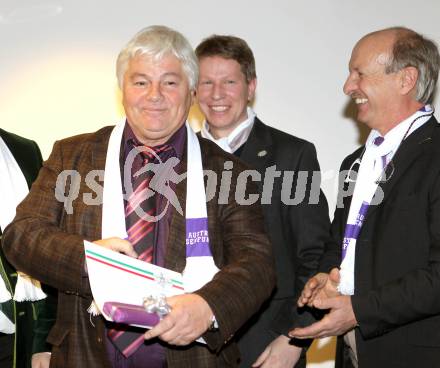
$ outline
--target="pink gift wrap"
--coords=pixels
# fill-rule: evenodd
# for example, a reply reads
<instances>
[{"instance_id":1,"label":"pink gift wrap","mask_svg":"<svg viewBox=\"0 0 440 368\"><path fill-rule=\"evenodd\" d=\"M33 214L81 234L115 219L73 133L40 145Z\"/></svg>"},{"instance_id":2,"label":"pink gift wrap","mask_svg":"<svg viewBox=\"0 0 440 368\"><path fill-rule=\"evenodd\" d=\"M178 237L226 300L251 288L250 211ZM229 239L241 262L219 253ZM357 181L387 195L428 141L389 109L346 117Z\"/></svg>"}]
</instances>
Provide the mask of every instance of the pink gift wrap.
<instances>
[{"instance_id":1,"label":"pink gift wrap","mask_svg":"<svg viewBox=\"0 0 440 368\"><path fill-rule=\"evenodd\" d=\"M137 305L128 304L116 302L105 302L103 306L103 311L112 318L114 322L131 325L146 327L151 327L156 325L160 320L159 316L155 313L149 313L145 310L143 306Z\"/></svg>"}]
</instances>

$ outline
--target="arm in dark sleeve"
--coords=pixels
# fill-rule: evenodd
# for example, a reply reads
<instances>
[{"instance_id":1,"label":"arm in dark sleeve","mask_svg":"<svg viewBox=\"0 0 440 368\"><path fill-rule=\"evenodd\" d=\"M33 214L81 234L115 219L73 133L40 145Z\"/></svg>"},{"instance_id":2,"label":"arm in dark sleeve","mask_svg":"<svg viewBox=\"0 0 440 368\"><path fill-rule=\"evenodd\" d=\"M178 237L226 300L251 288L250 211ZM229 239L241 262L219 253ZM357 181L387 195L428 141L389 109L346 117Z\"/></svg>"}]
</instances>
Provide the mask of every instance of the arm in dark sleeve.
<instances>
[{"instance_id":1,"label":"arm in dark sleeve","mask_svg":"<svg viewBox=\"0 0 440 368\"><path fill-rule=\"evenodd\" d=\"M52 350L51 345L46 342L49 333L56 320L57 296L57 290L47 287L43 289L47 296L47 298L33 303L34 305L36 315L36 319L34 323L34 335L32 353L49 352Z\"/></svg>"},{"instance_id":2,"label":"arm in dark sleeve","mask_svg":"<svg viewBox=\"0 0 440 368\"><path fill-rule=\"evenodd\" d=\"M240 205L234 200L235 188L232 185L230 199L228 205L218 205L217 221L222 225L218 228L222 233L224 265L211 282L196 292L208 302L218 322L219 330L213 333L209 331L203 335L212 349L219 349L234 336L235 332L258 310L262 304L270 295L275 283L275 274L271 247L265 232L262 211L259 203L248 205ZM257 193L256 187L250 185L248 193ZM208 206L208 216L213 215Z\"/></svg>"},{"instance_id":3,"label":"arm in dark sleeve","mask_svg":"<svg viewBox=\"0 0 440 368\"><path fill-rule=\"evenodd\" d=\"M359 151L354 154L349 156L342 162L339 174L338 193L336 206L330 229L330 236L328 241L325 245L325 249L319 264L318 272L329 273L334 268L339 268L342 258L342 244L346 222L351 201L351 196L354 190L355 182L346 182L346 177L353 160L353 157L358 157Z\"/></svg>"},{"instance_id":4,"label":"arm in dark sleeve","mask_svg":"<svg viewBox=\"0 0 440 368\"><path fill-rule=\"evenodd\" d=\"M275 331L281 334L285 334L294 327L308 325L316 320L307 308L299 309L296 305L296 301L303 289L306 282L316 273L325 245L329 240L329 230L330 224L328 212L328 205L325 197L320 188L321 181L320 169L315 149L311 143L307 143L301 152L297 167L293 168L296 173L307 173L307 181L300 179L293 181L297 183L296 192L302 191L301 185L306 185L304 198L300 203L288 205L288 225L296 245L295 264L295 294L294 299L286 299L285 304L280 310L274 322L273 327Z\"/></svg>"},{"instance_id":5,"label":"arm in dark sleeve","mask_svg":"<svg viewBox=\"0 0 440 368\"><path fill-rule=\"evenodd\" d=\"M56 320L57 295L57 290L46 285L42 285L43 289L47 296L47 298L33 303L35 312L35 320L33 326L34 336L33 340L32 351L33 354L43 352L50 352L52 349L50 344L46 342L49 333ZM34 153L31 157L34 161L36 169L32 176L32 181L35 180L41 167L42 167L43 161L41 152L36 142L32 141Z\"/></svg>"}]
</instances>

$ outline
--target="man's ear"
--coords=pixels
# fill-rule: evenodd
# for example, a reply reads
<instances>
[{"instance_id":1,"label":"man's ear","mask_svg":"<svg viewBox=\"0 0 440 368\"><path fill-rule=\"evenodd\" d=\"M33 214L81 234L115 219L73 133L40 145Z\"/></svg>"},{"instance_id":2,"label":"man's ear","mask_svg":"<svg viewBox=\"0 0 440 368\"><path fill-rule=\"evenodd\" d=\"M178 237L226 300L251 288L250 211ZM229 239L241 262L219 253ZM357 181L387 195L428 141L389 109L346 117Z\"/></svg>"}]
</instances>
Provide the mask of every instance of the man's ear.
<instances>
[{"instance_id":1,"label":"man's ear","mask_svg":"<svg viewBox=\"0 0 440 368\"><path fill-rule=\"evenodd\" d=\"M419 72L418 72L417 68L411 66L403 68L400 72L400 83L401 85L400 92L402 95L406 95L410 93L414 90L419 76Z\"/></svg>"},{"instance_id":2,"label":"man's ear","mask_svg":"<svg viewBox=\"0 0 440 368\"><path fill-rule=\"evenodd\" d=\"M248 87L248 102L250 102L254 99L256 87L257 85L257 79L255 78L250 81L249 80Z\"/></svg>"}]
</instances>

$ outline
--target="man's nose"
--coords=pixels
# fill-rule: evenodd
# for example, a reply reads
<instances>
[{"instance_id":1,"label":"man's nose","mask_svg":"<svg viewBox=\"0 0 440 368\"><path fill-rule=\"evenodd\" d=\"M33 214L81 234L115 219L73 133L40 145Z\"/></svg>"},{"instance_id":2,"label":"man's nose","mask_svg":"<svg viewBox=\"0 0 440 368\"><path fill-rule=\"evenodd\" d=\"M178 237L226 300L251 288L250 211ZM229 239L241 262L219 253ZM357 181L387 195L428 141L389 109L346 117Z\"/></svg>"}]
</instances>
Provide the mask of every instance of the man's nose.
<instances>
[{"instance_id":1,"label":"man's nose","mask_svg":"<svg viewBox=\"0 0 440 368\"><path fill-rule=\"evenodd\" d=\"M162 96L160 84L157 84L153 83L149 89L147 97L150 100L155 102L160 100Z\"/></svg>"},{"instance_id":2,"label":"man's nose","mask_svg":"<svg viewBox=\"0 0 440 368\"><path fill-rule=\"evenodd\" d=\"M216 83L213 85L212 94L212 98L216 100L218 100L224 97L224 89L221 83Z\"/></svg>"},{"instance_id":3,"label":"man's nose","mask_svg":"<svg viewBox=\"0 0 440 368\"><path fill-rule=\"evenodd\" d=\"M343 86L343 91L346 95L350 96L357 88L357 81L355 77L351 74L347 77L347 78Z\"/></svg>"}]
</instances>

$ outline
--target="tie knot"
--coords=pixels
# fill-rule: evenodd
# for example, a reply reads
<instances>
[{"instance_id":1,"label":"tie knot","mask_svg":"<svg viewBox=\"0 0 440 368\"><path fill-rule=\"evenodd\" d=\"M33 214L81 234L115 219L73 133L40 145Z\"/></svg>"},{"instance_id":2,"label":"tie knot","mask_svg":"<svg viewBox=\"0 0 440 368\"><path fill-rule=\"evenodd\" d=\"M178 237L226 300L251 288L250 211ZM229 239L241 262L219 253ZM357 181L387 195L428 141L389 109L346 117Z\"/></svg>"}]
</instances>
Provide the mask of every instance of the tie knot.
<instances>
[{"instance_id":1,"label":"tie knot","mask_svg":"<svg viewBox=\"0 0 440 368\"><path fill-rule=\"evenodd\" d=\"M160 145L152 147L146 147L151 151L149 152L154 151L155 154L159 155L162 153L167 152L171 150L172 150L172 146L168 144L163 144L161 145Z\"/></svg>"},{"instance_id":2,"label":"tie knot","mask_svg":"<svg viewBox=\"0 0 440 368\"><path fill-rule=\"evenodd\" d=\"M154 161L157 156L159 156L162 160L165 156L165 153L170 151L174 148L171 145L167 144L162 144L157 146L151 147L140 144L135 144L137 143L132 142L134 147L139 151L144 161Z\"/></svg>"},{"instance_id":3,"label":"tie knot","mask_svg":"<svg viewBox=\"0 0 440 368\"><path fill-rule=\"evenodd\" d=\"M376 137L373 141L374 145L379 146L383 143L384 139L382 136L380 136Z\"/></svg>"}]
</instances>

